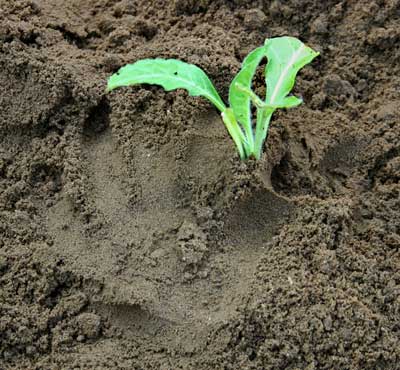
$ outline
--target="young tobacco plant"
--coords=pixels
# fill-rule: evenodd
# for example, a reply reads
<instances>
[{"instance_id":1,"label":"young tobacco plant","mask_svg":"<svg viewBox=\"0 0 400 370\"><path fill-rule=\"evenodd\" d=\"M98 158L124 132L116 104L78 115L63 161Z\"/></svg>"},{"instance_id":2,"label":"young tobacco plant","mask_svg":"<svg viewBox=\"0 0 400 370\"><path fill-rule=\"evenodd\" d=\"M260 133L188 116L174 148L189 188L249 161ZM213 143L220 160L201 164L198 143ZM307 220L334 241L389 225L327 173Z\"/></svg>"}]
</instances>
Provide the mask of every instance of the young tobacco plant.
<instances>
[{"instance_id":1,"label":"young tobacco plant","mask_svg":"<svg viewBox=\"0 0 400 370\"><path fill-rule=\"evenodd\" d=\"M314 59L319 54L294 37L278 37L265 40L264 45L250 52L243 62L242 67L231 83L229 90L229 99L230 107L226 107L211 81L203 71L197 66L173 59L148 59L140 60L133 64L127 65L109 78L107 91L110 91L118 87L140 84L152 84L161 85L165 90L186 89L191 96L201 96L209 100L221 113L223 121L238 150L241 160L253 157L257 159L261 157L264 142L267 136L270 120L276 109L281 108L292 108L302 103L302 99L289 95L295 83L295 78L299 70ZM252 91L252 81L257 68L265 56L268 62L265 68L266 94L264 101ZM256 109L256 123L252 123L252 103Z\"/></svg>"}]
</instances>

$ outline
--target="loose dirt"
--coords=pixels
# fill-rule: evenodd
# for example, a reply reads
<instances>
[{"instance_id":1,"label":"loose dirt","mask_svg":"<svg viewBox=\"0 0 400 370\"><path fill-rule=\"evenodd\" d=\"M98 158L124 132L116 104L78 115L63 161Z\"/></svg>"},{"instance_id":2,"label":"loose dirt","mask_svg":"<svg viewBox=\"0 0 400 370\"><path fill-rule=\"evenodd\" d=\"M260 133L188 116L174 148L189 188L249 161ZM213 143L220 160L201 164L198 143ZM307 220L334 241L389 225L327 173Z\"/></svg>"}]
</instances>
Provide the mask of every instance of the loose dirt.
<instances>
[{"instance_id":1,"label":"loose dirt","mask_svg":"<svg viewBox=\"0 0 400 370\"><path fill-rule=\"evenodd\" d=\"M213 0L89 0L0 0L0 369L227 369L400 369L400 77L400 0L291 0L287 1ZM226 100L230 83L245 55L268 37L294 35L322 53L320 57L300 73L294 92L305 99L301 107L275 114L262 160L241 162L216 110L204 100L187 96L184 91L166 92L155 86L126 87L105 95L106 78L126 63L149 57L177 58L198 65L206 71ZM262 94L264 77L261 70L255 78L255 88Z\"/></svg>"}]
</instances>

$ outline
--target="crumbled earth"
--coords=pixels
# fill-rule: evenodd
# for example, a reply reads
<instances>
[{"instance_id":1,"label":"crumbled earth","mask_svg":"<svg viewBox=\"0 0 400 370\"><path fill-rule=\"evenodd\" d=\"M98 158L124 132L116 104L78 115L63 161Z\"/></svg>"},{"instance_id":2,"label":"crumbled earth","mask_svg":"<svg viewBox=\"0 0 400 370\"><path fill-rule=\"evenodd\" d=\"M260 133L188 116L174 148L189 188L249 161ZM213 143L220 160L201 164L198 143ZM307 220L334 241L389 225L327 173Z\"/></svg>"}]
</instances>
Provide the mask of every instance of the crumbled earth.
<instances>
[{"instance_id":1,"label":"crumbled earth","mask_svg":"<svg viewBox=\"0 0 400 370\"><path fill-rule=\"evenodd\" d=\"M0 0L0 369L191 369L195 370L334 369L400 369L400 0L287 0L198 0ZM105 93L106 78L125 64L149 57L178 58L204 68L226 101L229 85L246 54L269 37L285 35L297 36L322 54L299 74L294 92L304 98L303 106L275 114L261 161L240 162L216 110L206 101L188 96L185 91L165 92L160 87L145 85ZM257 93L264 93L263 70L258 71L254 83Z\"/></svg>"}]
</instances>

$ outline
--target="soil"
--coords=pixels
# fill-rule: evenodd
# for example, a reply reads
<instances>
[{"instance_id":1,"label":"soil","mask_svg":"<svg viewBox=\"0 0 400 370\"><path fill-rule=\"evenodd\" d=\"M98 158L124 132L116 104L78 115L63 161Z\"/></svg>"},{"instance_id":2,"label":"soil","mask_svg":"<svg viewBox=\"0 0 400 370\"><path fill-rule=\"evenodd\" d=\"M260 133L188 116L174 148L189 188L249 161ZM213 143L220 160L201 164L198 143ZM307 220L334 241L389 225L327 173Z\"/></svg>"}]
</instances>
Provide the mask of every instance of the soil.
<instances>
[{"instance_id":1,"label":"soil","mask_svg":"<svg viewBox=\"0 0 400 370\"><path fill-rule=\"evenodd\" d=\"M400 0L259 0L89 0L0 0L0 369L308 369L400 369L400 59ZM299 74L294 92L304 98L303 106L275 114L261 161L241 162L215 108L202 99L189 97L185 91L165 92L159 87L144 85L105 93L106 78L125 64L149 57L177 58L198 65L206 71L226 101L229 85L246 54L269 37L295 35L320 52L321 56ZM262 71L255 78L255 88L262 93Z\"/></svg>"}]
</instances>

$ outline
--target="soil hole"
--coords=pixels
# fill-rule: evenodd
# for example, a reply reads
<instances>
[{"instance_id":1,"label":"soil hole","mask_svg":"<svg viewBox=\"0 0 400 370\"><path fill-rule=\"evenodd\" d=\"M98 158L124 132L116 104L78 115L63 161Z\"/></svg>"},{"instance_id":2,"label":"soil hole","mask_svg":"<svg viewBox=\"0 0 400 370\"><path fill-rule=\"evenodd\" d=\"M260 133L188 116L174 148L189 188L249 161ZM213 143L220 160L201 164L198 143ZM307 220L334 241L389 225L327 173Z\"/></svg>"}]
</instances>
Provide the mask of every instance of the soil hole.
<instances>
[{"instance_id":1,"label":"soil hole","mask_svg":"<svg viewBox=\"0 0 400 370\"><path fill-rule=\"evenodd\" d=\"M240 244L244 243L253 246L264 243L270 239L276 231L277 227L288 217L293 206L288 199L282 197L268 189L261 189L250 194L234 206L228 218L225 228L225 233L229 241L235 244Z\"/></svg>"},{"instance_id":2,"label":"soil hole","mask_svg":"<svg viewBox=\"0 0 400 370\"><path fill-rule=\"evenodd\" d=\"M97 106L93 107L90 111L88 116L84 124L83 130L85 135L90 137L102 132L106 130L109 126L109 115L111 111L109 103L107 98L103 97Z\"/></svg>"}]
</instances>

